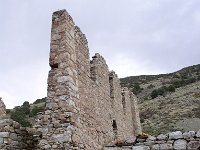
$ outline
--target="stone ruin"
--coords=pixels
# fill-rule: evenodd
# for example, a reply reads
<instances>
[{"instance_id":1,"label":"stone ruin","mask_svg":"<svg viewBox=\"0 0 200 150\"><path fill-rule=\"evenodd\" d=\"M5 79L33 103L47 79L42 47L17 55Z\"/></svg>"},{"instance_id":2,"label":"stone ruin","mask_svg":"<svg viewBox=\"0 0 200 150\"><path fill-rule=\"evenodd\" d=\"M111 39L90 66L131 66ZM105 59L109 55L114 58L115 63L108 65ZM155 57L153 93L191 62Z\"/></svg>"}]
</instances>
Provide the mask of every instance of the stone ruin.
<instances>
[{"instance_id":1,"label":"stone ruin","mask_svg":"<svg viewBox=\"0 0 200 150\"><path fill-rule=\"evenodd\" d=\"M70 15L64 10L53 13L52 22L51 40L50 61L51 70L49 71L48 84L47 100L45 112L38 114L36 125L32 128L25 128L20 126L20 124L10 119L4 118L6 111L4 104L0 98L0 128L0 149L5 150L104 150L141 150L156 149L160 150L171 149L187 149L189 150L200 148L200 130L197 132L191 131L187 133L173 132L166 135L160 135L157 137L148 136L148 139L141 139L136 135L141 135L141 128L136 96L127 89L120 86L120 81L114 71L109 72L106 62L102 56L96 53L90 62L88 45L86 37L74 23Z\"/></svg>"},{"instance_id":2,"label":"stone ruin","mask_svg":"<svg viewBox=\"0 0 200 150\"><path fill-rule=\"evenodd\" d=\"M2 100L1 96L0 98L0 118L2 118L6 116L6 107L3 101Z\"/></svg>"},{"instance_id":3,"label":"stone ruin","mask_svg":"<svg viewBox=\"0 0 200 150\"><path fill-rule=\"evenodd\" d=\"M137 135L141 133L141 128L136 96L126 88L121 88L120 81L114 71L109 72L109 70L105 60L100 54L95 54L90 62L89 55L88 43L85 36L81 31L79 27L76 26L71 17L66 10L61 10L53 13L52 20L51 40L50 49L50 58L49 62L51 69L49 72L48 81L48 88L46 110L43 114L38 117L38 122L35 127L42 133L42 139L39 143L39 147L42 149L49 149L54 150L61 149L98 150L102 149L105 145L109 145L127 143L133 143L135 140Z\"/></svg>"},{"instance_id":4,"label":"stone ruin","mask_svg":"<svg viewBox=\"0 0 200 150\"><path fill-rule=\"evenodd\" d=\"M66 10L62 10L53 13L52 20L51 40L50 49L50 57L49 62L51 69L49 72L48 81L47 99L45 111L37 115L36 123L33 128L26 128L22 127L16 122L10 119L4 119L0 120L0 149L11 150L96 150L100 150L104 148L104 146L114 145L129 144L134 143L137 135L141 133L141 128L136 96L126 88L121 88L120 81L114 71L109 72L109 70L105 60L100 54L95 54L95 55L90 62L88 44L85 35L81 32L80 28L76 26L71 17ZM4 116L6 113L5 106L0 98L0 116Z\"/></svg>"}]
</instances>

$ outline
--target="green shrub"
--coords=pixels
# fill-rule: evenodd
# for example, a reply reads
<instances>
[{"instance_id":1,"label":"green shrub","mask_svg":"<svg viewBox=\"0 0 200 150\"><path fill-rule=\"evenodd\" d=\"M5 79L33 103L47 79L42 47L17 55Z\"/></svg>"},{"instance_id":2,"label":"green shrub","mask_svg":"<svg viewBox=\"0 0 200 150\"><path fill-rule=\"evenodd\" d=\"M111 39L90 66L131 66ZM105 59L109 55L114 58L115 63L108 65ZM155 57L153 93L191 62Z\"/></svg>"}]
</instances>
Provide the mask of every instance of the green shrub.
<instances>
[{"instance_id":1,"label":"green shrub","mask_svg":"<svg viewBox=\"0 0 200 150\"><path fill-rule=\"evenodd\" d=\"M160 95L163 96L165 96L167 92L175 92L175 88L174 85L171 85L167 87L165 86L163 86L160 88L153 90L151 94L151 98L153 99Z\"/></svg>"},{"instance_id":2,"label":"green shrub","mask_svg":"<svg viewBox=\"0 0 200 150\"><path fill-rule=\"evenodd\" d=\"M144 89L140 87L139 83L136 83L133 85L132 92L137 95L138 94Z\"/></svg>"},{"instance_id":3,"label":"green shrub","mask_svg":"<svg viewBox=\"0 0 200 150\"><path fill-rule=\"evenodd\" d=\"M45 97L41 99L38 99L34 102L32 103L35 104L46 102L46 99L48 98Z\"/></svg>"},{"instance_id":4,"label":"green shrub","mask_svg":"<svg viewBox=\"0 0 200 150\"><path fill-rule=\"evenodd\" d=\"M144 121L144 118L141 118L140 121L142 123L144 123L145 119Z\"/></svg>"},{"instance_id":5,"label":"green shrub","mask_svg":"<svg viewBox=\"0 0 200 150\"><path fill-rule=\"evenodd\" d=\"M13 118L13 120L18 122L19 123L24 127L31 127L31 124L28 120L28 116L30 112L30 106L29 102L25 101L21 107L19 106L15 107L13 111L10 112L10 116L12 120Z\"/></svg>"},{"instance_id":6,"label":"green shrub","mask_svg":"<svg viewBox=\"0 0 200 150\"><path fill-rule=\"evenodd\" d=\"M44 106L38 107L39 106L34 106L34 107L30 112L29 116L32 117L36 116L38 112L43 112L44 110Z\"/></svg>"},{"instance_id":7,"label":"green shrub","mask_svg":"<svg viewBox=\"0 0 200 150\"><path fill-rule=\"evenodd\" d=\"M151 94L151 98L153 99L157 97L159 95L157 90L153 90Z\"/></svg>"},{"instance_id":8,"label":"green shrub","mask_svg":"<svg viewBox=\"0 0 200 150\"><path fill-rule=\"evenodd\" d=\"M175 88L174 85L170 85L168 88L168 91L171 92L175 92Z\"/></svg>"},{"instance_id":9,"label":"green shrub","mask_svg":"<svg viewBox=\"0 0 200 150\"><path fill-rule=\"evenodd\" d=\"M10 115L11 119L14 119L12 120L16 121L22 125L24 127L31 127L31 125L29 121L28 122L27 117L23 110L21 108L17 108L13 111L11 111L11 117Z\"/></svg>"},{"instance_id":10,"label":"green shrub","mask_svg":"<svg viewBox=\"0 0 200 150\"><path fill-rule=\"evenodd\" d=\"M23 113L28 115L30 112L30 105L28 101L25 101L21 107L20 108Z\"/></svg>"}]
</instances>

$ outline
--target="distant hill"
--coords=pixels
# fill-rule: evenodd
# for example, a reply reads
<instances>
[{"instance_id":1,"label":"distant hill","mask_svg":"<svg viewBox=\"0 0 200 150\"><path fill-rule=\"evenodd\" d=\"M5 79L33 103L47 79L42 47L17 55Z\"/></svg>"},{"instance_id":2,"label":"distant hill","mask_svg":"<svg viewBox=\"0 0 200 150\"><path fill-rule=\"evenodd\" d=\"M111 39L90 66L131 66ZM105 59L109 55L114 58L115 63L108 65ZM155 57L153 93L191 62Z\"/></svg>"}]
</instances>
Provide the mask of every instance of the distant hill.
<instances>
[{"instance_id":1,"label":"distant hill","mask_svg":"<svg viewBox=\"0 0 200 150\"><path fill-rule=\"evenodd\" d=\"M156 75L149 75L133 76L120 79L121 81L121 85L129 88L134 93L138 96L139 100L140 115L143 128L144 132L155 135L155 134L164 133L175 130L196 130L200 129L200 64L188 67L187 67L173 73Z\"/></svg>"}]
</instances>

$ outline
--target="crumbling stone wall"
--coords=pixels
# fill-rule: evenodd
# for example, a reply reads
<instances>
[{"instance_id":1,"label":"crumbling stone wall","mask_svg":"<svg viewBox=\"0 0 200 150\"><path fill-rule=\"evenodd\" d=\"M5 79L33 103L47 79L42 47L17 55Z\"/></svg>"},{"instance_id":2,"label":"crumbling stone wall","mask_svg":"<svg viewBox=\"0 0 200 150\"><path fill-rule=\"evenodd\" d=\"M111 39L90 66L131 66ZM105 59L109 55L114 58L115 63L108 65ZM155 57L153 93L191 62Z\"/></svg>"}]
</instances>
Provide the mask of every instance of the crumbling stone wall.
<instances>
[{"instance_id":1,"label":"crumbling stone wall","mask_svg":"<svg viewBox=\"0 0 200 150\"><path fill-rule=\"evenodd\" d=\"M38 134L37 130L32 128L27 128L21 127L19 123L10 119L1 119L0 122L0 149L3 150L36 150L37 145L39 140L40 140L40 133Z\"/></svg>"},{"instance_id":2,"label":"crumbling stone wall","mask_svg":"<svg viewBox=\"0 0 200 150\"><path fill-rule=\"evenodd\" d=\"M170 133L165 134L161 134L156 137L152 136L149 135L149 136L145 138L143 137L138 137L135 144L134 145L117 147L115 146L105 147L104 150L199 150L200 148L200 130L196 132L194 131L190 131L182 133L181 131L170 132Z\"/></svg>"},{"instance_id":3,"label":"crumbling stone wall","mask_svg":"<svg viewBox=\"0 0 200 150\"><path fill-rule=\"evenodd\" d=\"M111 145L125 142L130 143L134 142L136 135L142 132L139 120L138 112L136 104L136 97L133 97L132 93L126 88L122 90L119 80L114 72L109 72L109 70L105 60L100 54L95 54L95 55L90 62L89 55L88 43L85 35L81 32L80 28L75 25L71 17L64 9L53 13L52 22L51 40L50 61L51 71L50 69L48 80L48 89L46 111L38 117L38 122L36 127L42 134L42 140L39 142L38 149L77 149L94 150L102 149L104 145Z\"/></svg>"},{"instance_id":4,"label":"crumbling stone wall","mask_svg":"<svg viewBox=\"0 0 200 150\"><path fill-rule=\"evenodd\" d=\"M6 107L3 101L2 100L1 96L0 98L0 118L2 118L6 116Z\"/></svg>"}]
</instances>

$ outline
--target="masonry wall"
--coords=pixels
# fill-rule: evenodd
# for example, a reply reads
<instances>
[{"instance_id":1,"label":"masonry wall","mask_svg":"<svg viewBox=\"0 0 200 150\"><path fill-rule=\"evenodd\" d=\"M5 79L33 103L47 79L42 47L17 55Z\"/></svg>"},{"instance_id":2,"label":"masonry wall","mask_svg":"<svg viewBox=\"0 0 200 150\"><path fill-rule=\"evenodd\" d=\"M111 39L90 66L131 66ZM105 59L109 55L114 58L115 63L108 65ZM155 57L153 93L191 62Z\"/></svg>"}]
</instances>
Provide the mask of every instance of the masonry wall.
<instances>
[{"instance_id":1,"label":"masonry wall","mask_svg":"<svg viewBox=\"0 0 200 150\"><path fill-rule=\"evenodd\" d=\"M3 103L1 96L0 98L0 119L5 117L6 115L6 108L4 102Z\"/></svg>"},{"instance_id":2,"label":"masonry wall","mask_svg":"<svg viewBox=\"0 0 200 150\"><path fill-rule=\"evenodd\" d=\"M135 144L134 145L117 147L118 146L115 146L105 147L104 150L199 150L200 148L200 130L196 132L194 131L190 131L182 133L181 131L170 132L166 134L161 134L156 137L149 135L146 137L141 137L143 136L138 137Z\"/></svg>"},{"instance_id":3,"label":"masonry wall","mask_svg":"<svg viewBox=\"0 0 200 150\"><path fill-rule=\"evenodd\" d=\"M10 119L1 119L0 122L0 149L3 150L36 150L37 145L39 140L40 140L40 133L38 134L36 130L37 129L25 128L20 126L20 124Z\"/></svg>"},{"instance_id":4,"label":"masonry wall","mask_svg":"<svg viewBox=\"0 0 200 150\"><path fill-rule=\"evenodd\" d=\"M127 88L122 90L119 80L114 72L109 72L109 70L105 60L100 54L95 54L95 55L90 62L89 53L87 40L85 36L81 31L74 23L70 15L64 10L54 12L52 19L50 62L51 69L49 73L48 82L48 89L46 111L38 117L38 122L36 127L42 134L42 139L38 145L38 149L77 149L94 150L102 149L104 145L110 145L124 143L131 143L135 141L135 136L141 132L141 128L138 122L138 126L134 126L136 120L140 119L138 115L131 113L135 113L135 99L134 102Z\"/></svg>"}]
</instances>

